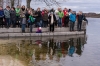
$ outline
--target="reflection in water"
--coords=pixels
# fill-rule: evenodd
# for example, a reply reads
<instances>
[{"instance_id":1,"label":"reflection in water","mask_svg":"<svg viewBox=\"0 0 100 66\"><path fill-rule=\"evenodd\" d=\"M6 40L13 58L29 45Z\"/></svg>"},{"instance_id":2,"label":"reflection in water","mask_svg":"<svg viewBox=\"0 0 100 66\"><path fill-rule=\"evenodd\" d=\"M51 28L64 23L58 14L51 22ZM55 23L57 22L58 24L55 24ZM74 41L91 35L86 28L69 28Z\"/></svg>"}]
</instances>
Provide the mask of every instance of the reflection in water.
<instances>
[{"instance_id":1,"label":"reflection in water","mask_svg":"<svg viewBox=\"0 0 100 66\"><path fill-rule=\"evenodd\" d=\"M21 63L25 64L25 66L33 66L31 65L40 66L56 66L56 64L63 66L60 61L62 60L60 59L67 57L67 56L74 57L74 54L76 54L80 56L81 56L84 49L84 44L86 44L85 38L87 37L78 37L76 38L72 38L64 39L63 41L59 40L56 40L52 38L47 40L47 41L36 40L35 42L32 40L21 40L16 43L6 44L1 44L0 47L0 55L8 55L12 56L12 57L17 59L21 61L24 61L22 62Z\"/></svg>"}]
</instances>

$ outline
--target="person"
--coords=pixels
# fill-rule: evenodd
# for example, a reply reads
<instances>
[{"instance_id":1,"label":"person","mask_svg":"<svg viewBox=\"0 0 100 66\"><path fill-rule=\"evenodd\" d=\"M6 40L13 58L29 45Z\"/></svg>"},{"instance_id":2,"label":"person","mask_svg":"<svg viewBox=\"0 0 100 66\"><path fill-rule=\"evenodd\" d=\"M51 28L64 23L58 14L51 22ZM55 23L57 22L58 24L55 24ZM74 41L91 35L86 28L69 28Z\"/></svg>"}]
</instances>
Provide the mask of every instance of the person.
<instances>
[{"instance_id":1,"label":"person","mask_svg":"<svg viewBox=\"0 0 100 66\"><path fill-rule=\"evenodd\" d=\"M70 25L70 31L74 31L74 25L76 20L76 16L74 12L72 11L73 12L69 15Z\"/></svg>"},{"instance_id":2,"label":"person","mask_svg":"<svg viewBox=\"0 0 100 66\"><path fill-rule=\"evenodd\" d=\"M24 4L21 9L21 13L20 11L21 15L20 14L21 19L21 23L22 31L24 33L25 32L26 22L26 10Z\"/></svg>"},{"instance_id":3,"label":"person","mask_svg":"<svg viewBox=\"0 0 100 66\"><path fill-rule=\"evenodd\" d=\"M21 10L19 5L18 4L16 10L15 8L16 14L16 25L17 23L18 27L21 27L20 22L20 16L21 12L20 14Z\"/></svg>"},{"instance_id":4,"label":"person","mask_svg":"<svg viewBox=\"0 0 100 66\"><path fill-rule=\"evenodd\" d=\"M81 11L80 10L77 16L77 22L78 22L77 26L77 30L80 31L81 31L82 22L83 18L83 15Z\"/></svg>"},{"instance_id":5,"label":"person","mask_svg":"<svg viewBox=\"0 0 100 66\"><path fill-rule=\"evenodd\" d=\"M66 16L68 13L68 12L67 8L64 8L63 13L64 13L64 17L62 19L63 26L67 27L66 26L65 23L66 25Z\"/></svg>"},{"instance_id":6,"label":"person","mask_svg":"<svg viewBox=\"0 0 100 66\"><path fill-rule=\"evenodd\" d=\"M10 13L11 19L10 17L12 26L14 29L16 26L16 14L15 7L12 7Z\"/></svg>"},{"instance_id":7,"label":"person","mask_svg":"<svg viewBox=\"0 0 100 66\"><path fill-rule=\"evenodd\" d=\"M0 5L0 27L4 28L3 27L4 22L3 24L4 17L4 12L2 7Z\"/></svg>"},{"instance_id":8,"label":"person","mask_svg":"<svg viewBox=\"0 0 100 66\"><path fill-rule=\"evenodd\" d=\"M88 21L85 15L83 13L83 20L87 22L88 25Z\"/></svg>"},{"instance_id":9,"label":"person","mask_svg":"<svg viewBox=\"0 0 100 66\"><path fill-rule=\"evenodd\" d=\"M67 9L66 7L63 11L64 15L63 19L64 27L68 27L69 19L69 14Z\"/></svg>"},{"instance_id":10,"label":"person","mask_svg":"<svg viewBox=\"0 0 100 66\"><path fill-rule=\"evenodd\" d=\"M35 13L36 19L36 23L37 27L42 27L42 17L41 13L40 8L37 8L37 11Z\"/></svg>"},{"instance_id":11,"label":"person","mask_svg":"<svg viewBox=\"0 0 100 66\"><path fill-rule=\"evenodd\" d=\"M71 14L72 10L70 9L68 10L69 16Z\"/></svg>"},{"instance_id":12,"label":"person","mask_svg":"<svg viewBox=\"0 0 100 66\"><path fill-rule=\"evenodd\" d=\"M68 53L69 56L73 57L73 55L75 52L74 40L75 39L71 38L69 44L70 42L70 45Z\"/></svg>"},{"instance_id":13,"label":"person","mask_svg":"<svg viewBox=\"0 0 100 66\"><path fill-rule=\"evenodd\" d=\"M42 33L41 27L39 27L36 32L37 33Z\"/></svg>"},{"instance_id":14,"label":"person","mask_svg":"<svg viewBox=\"0 0 100 66\"><path fill-rule=\"evenodd\" d=\"M59 18L58 25L58 27L62 27L62 19L64 15L64 14L61 9L60 7L58 14Z\"/></svg>"},{"instance_id":15,"label":"person","mask_svg":"<svg viewBox=\"0 0 100 66\"><path fill-rule=\"evenodd\" d=\"M29 8L26 8L26 16L27 26L29 29L29 24L28 20L30 15L29 12Z\"/></svg>"},{"instance_id":16,"label":"person","mask_svg":"<svg viewBox=\"0 0 100 66\"><path fill-rule=\"evenodd\" d=\"M69 27L69 14L66 14L64 24L65 27Z\"/></svg>"},{"instance_id":17,"label":"person","mask_svg":"<svg viewBox=\"0 0 100 66\"><path fill-rule=\"evenodd\" d=\"M58 24L59 18L58 11L59 13L59 7L56 11L55 9L55 13L56 19L55 26L59 25Z\"/></svg>"},{"instance_id":18,"label":"person","mask_svg":"<svg viewBox=\"0 0 100 66\"><path fill-rule=\"evenodd\" d=\"M29 24L30 28L30 33L32 33L32 28L34 27L32 27L35 21L35 18L33 17L33 13L31 9L29 11L30 16L29 14L29 20L30 20Z\"/></svg>"},{"instance_id":19,"label":"person","mask_svg":"<svg viewBox=\"0 0 100 66\"><path fill-rule=\"evenodd\" d=\"M42 15L43 21L43 27L47 27L48 25L48 13L46 9L44 12L44 15Z\"/></svg>"},{"instance_id":20,"label":"person","mask_svg":"<svg viewBox=\"0 0 100 66\"><path fill-rule=\"evenodd\" d=\"M56 20L56 18L54 14L52 13L54 12L51 12L48 18L49 19L50 27L50 32L54 32L54 23Z\"/></svg>"},{"instance_id":21,"label":"person","mask_svg":"<svg viewBox=\"0 0 100 66\"><path fill-rule=\"evenodd\" d=\"M53 12L53 15L55 11L53 7L50 11L50 13Z\"/></svg>"},{"instance_id":22,"label":"person","mask_svg":"<svg viewBox=\"0 0 100 66\"><path fill-rule=\"evenodd\" d=\"M8 29L10 26L10 7L8 5L4 10L4 14L5 18L6 26Z\"/></svg>"}]
</instances>

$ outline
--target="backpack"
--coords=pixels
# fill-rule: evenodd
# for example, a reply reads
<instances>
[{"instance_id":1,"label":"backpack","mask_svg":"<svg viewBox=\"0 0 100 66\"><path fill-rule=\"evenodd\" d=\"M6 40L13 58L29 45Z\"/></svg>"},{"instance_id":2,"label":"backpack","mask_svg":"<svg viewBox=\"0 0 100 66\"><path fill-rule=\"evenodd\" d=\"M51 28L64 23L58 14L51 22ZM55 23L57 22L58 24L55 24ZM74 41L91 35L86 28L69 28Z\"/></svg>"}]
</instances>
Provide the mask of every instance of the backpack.
<instances>
[{"instance_id":1,"label":"backpack","mask_svg":"<svg viewBox=\"0 0 100 66\"><path fill-rule=\"evenodd\" d=\"M31 21L32 23L35 22L35 18L31 15L30 14L28 22L30 23Z\"/></svg>"}]
</instances>

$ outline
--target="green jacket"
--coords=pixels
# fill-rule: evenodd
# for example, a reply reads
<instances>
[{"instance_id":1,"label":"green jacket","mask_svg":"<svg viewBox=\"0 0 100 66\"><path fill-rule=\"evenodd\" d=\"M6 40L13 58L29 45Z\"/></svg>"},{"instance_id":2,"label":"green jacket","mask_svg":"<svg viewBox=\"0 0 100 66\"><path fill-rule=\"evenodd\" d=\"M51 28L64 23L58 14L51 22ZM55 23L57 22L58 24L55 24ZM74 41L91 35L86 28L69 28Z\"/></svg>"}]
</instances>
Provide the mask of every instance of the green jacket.
<instances>
[{"instance_id":1,"label":"green jacket","mask_svg":"<svg viewBox=\"0 0 100 66\"><path fill-rule=\"evenodd\" d=\"M20 16L20 9L16 8L15 10L16 12L16 16Z\"/></svg>"},{"instance_id":2,"label":"green jacket","mask_svg":"<svg viewBox=\"0 0 100 66\"><path fill-rule=\"evenodd\" d=\"M65 17L64 16L64 13L62 12L58 12L58 16L61 18Z\"/></svg>"}]
</instances>

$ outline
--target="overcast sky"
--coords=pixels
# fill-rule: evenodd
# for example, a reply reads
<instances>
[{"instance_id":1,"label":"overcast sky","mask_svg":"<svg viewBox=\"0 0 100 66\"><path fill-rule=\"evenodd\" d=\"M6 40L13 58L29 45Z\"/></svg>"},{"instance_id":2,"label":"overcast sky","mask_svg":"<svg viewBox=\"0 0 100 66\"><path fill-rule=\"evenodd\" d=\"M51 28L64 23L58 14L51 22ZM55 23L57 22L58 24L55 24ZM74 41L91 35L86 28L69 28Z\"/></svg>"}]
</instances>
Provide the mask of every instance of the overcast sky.
<instances>
[{"instance_id":1,"label":"overcast sky","mask_svg":"<svg viewBox=\"0 0 100 66\"><path fill-rule=\"evenodd\" d=\"M75 11L79 11L88 12L96 12L100 13L100 0L67 0L62 2L60 3L62 4L60 4L62 8L66 8L64 7L69 8L70 8ZM45 3L33 3L32 1L31 6L32 8L36 9L38 7L45 8L43 7L49 8L47 7L46 7ZM26 1L24 0L22 0L22 5L25 5ZM53 6L55 8L58 6ZM60 1L62 0L58 0Z\"/></svg>"}]
</instances>

